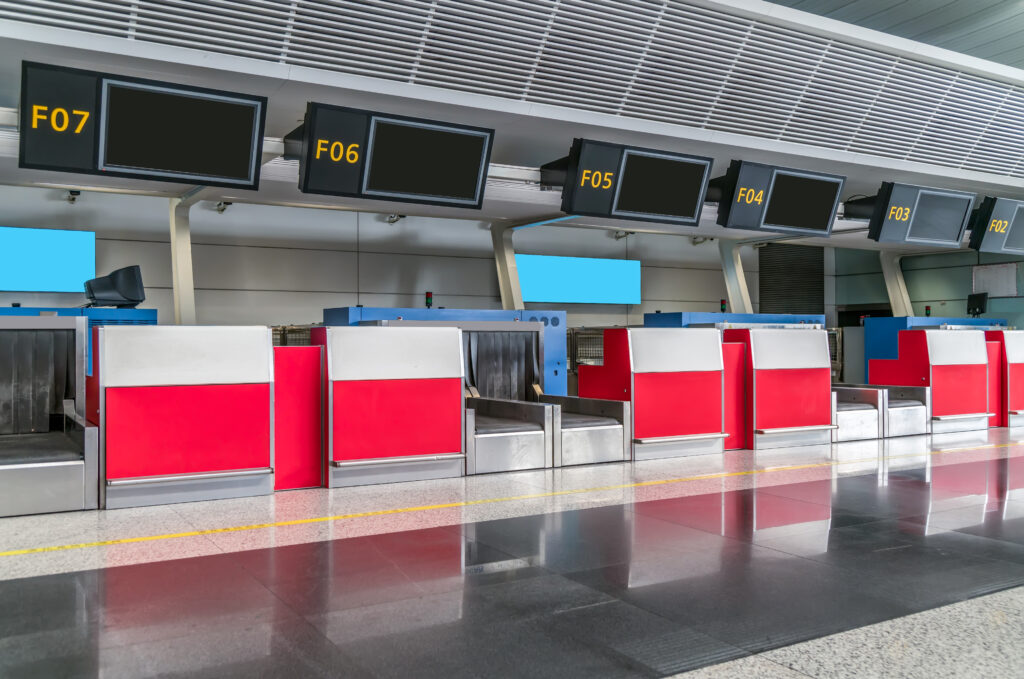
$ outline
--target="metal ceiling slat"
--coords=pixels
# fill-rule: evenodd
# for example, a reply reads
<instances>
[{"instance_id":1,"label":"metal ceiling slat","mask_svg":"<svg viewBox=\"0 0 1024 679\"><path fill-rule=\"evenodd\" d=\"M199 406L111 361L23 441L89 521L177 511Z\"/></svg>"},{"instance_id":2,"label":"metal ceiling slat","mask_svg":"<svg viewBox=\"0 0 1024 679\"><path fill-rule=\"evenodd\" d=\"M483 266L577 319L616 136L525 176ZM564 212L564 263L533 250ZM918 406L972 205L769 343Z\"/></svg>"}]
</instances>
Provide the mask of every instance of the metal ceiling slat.
<instances>
[{"instance_id":1,"label":"metal ceiling slat","mask_svg":"<svg viewBox=\"0 0 1024 679\"><path fill-rule=\"evenodd\" d=\"M1024 176L1024 163L1007 155L1024 154L1024 88L825 37L675 0L250 0L83 0L74 4L52 0L0 1L1 18L328 70L684 125L921 162Z\"/></svg>"}]
</instances>

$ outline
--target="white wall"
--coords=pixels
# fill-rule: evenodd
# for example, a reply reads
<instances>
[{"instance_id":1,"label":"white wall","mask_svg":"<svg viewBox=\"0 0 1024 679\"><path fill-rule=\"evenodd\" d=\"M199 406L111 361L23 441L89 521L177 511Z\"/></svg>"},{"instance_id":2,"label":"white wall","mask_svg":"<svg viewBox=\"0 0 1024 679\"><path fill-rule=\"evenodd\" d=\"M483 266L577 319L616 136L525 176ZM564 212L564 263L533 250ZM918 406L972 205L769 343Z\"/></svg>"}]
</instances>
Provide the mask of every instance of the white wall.
<instances>
[{"instance_id":1,"label":"white wall","mask_svg":"<svg viewBox=\"0 0 1024 679\"><path fill-rule=\"evenodd\" d=\"M191 213L197 312L199 323L301 324L320 321L325 307L361 304L368 306L423 306L423 292L433 291L435 307L501 308L489 231L483 222L408 217L391 226L382 215L336 211L235 204L219 215L210 203L199 203ZM618 239L609 231L559 227L538 227L516 233L516 249L523 253L639 259L642 263L642 305L574 305L528 304L530 308L567 308L571 325L641 324L644 311L716 310L726 294L715 241L693 246L688 237L640 234ZM63 191L20 187L0 187L0 225L91 230L97 233L97 275L131 264L141 264L147 295L145 306L158 309L161 322L173 322L167 199L85 192L74 206L63 200ZM84 303L83 295L0 292L0 304L71 306ZM757 299L756 254L744 252L752 299Z\"/></svg>"}]
</instances>

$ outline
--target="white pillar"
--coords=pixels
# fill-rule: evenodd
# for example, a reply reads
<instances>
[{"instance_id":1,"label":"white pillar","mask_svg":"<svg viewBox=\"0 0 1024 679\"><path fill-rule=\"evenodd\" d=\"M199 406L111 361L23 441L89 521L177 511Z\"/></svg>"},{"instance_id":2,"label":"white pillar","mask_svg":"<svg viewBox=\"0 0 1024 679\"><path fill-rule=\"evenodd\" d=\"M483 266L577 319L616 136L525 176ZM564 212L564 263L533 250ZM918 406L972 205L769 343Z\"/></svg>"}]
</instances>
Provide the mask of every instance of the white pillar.
<instances>
[{"instance_id":1,"label":"white pillar","mask_svg":"<svg viewBox=\"0 0 1024 679\"><path fill-rule=\"evenodd\" d=\"M726 285L727 299L731 313L753 313L753 309L748 288L745 277L743 263L740 254L741 245L737 241L726 239L718 239L722 267Z\"/></svg>"},{"instance_id":2,"label":"white pillar","mask_svg":"<svg viewBox=\"0 0 1024 679\"><path fill-rule=\"evenodd\" d=\"M172 281L175 325L196 325L196 311L189 213L193 205L197 202L204 187L196 187L179 197L170 199L170 234Z\"/></svg>"},{"instance_id":3,"label":"white pillar","mask_svg":"<svg viewBox=\"0 0 1024 679\"><path fill-rule=\"evenodd\" d=\"M880 259L883 276L893 316L898 317L914 316L913 309L901 267L901 262L903 255L895 252L880 251Z\"/></svg>"},{"instance_id":4,"label":"white pillar","mask_svg":"<svg viewBox=\"0 0 1024 679\"><path fill-rule=\"evenodd\" d=\"M521 310L525 308L522 296L513 243L513 235L516 227L511 226L492 224L490 228L495 259L500 293L503 310Z\"/></svg>"}]
</instances>

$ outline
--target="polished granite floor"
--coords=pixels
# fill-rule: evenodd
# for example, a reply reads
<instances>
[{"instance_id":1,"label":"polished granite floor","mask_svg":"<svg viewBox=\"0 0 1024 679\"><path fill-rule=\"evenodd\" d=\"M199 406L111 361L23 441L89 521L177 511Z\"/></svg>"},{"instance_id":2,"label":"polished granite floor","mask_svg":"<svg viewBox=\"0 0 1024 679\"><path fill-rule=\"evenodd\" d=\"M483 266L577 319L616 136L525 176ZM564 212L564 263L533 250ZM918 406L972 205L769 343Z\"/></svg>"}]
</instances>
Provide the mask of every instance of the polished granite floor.
<instances>
[{"instance_id":1,"label":"polished granite floor","mask_svg":"<svg viewBox=\"0 0 1024 679\"><path fill-rule=\"evenodd\" d=\"M659 677L728 661L749 662L838 637L826 636L888 621L1024 584L1024 450L1001 433L977 445L942 448L930 440L912 448L831 450L820 460L809 451L753 455L735 467L716 459L622 466L621 488L608 490L609 466L575 470L577 476L518 477L546 487L533 495L574 498L578 503L515 508L499 475L469 495L513 508L500 518L462 513L414 528L402 523L353 537L303 534L291 544L282 525L278 546L237 545L186 558L188 538L160 540L162 550L128 565L84 569L56 560L48 575L5 578L19 560L46 559L48 555L0 556L0 677L184 676L485 677ZM264 519L265 505L228 501L149 509L138 515L165 527L192 511L223 509L236 524ZM0 551L31 534L32 526L117 521L116 511L0 521ZM1009 666L985 669L987 676L1011 676ZM393 500L401 485L377 489ZM314 505L335 500L314 490ZM265 541L266 529L240 532ZM365 494L363 507L387 502ZM106 546L72 551L102 554ZM796 672L819 675L793 661ZM428 520L434 509L411 513Z\"/></svg>"}]
</instances>

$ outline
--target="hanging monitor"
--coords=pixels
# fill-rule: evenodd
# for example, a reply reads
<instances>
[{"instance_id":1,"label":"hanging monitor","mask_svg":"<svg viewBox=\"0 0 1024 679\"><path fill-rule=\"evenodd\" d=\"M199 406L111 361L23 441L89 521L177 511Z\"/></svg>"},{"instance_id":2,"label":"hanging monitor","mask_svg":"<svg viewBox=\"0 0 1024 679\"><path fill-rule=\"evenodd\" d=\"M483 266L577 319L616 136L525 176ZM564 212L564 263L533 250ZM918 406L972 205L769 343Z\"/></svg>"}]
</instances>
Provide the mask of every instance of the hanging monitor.
<instances>
[{"instance_id":1,"label":"hanging monitor","mask_svg":"<svg viewBox=\"0 0 1024 679\"><path fill-rule=\"evenodd\" d=\"M972 205L976 194L966 192L924 187L888 182L883 182L875 201L869 227L869 238L879 242L917 243L941 247L959 247L970 218Z\"/></svg>"},{"instance_id":2,"label":"hanging monitor","mask_svg":"<svg viewBox=\"0 0 1024 679\"><path fill-rule=\"evenodd\" d=\"M301 144L295 154L300 160L299 187L302 192L383 200L475 208L481 208L494 130L352 109L310 102L307 107L304 124L286 137L286 145Z\"/></svg>"},{"instance_id":3,"label":"hanging monitor","mask_svg":"<svg viewBox=\"0 0 1024 679\"><path fill-rule=\"evenodd\" d=\"M845 179L842 176L733 160L725 177L716 180L722 188L722 197L719 207L718 223L729 228L823 236L828 236L831 231Z\"/></svg>"},{"instance_id":4,"label":"hanging monitor","mask_svg":"<svg viewBox=\"0 0 1024 679\"><path fill-rule=\"evenodd\" d=\"M706 193L712 162L711 158L576 138L567 157L545 165L542 169L542 184L562 187L562 211L568 214L694 226L698 224Z\"/></svg>"},{"instance_id":5,"label":"hanging monitor","mask_svg":"<svg viewBox=\"0 0 1024 679\"><path fill-rule=\"evenodd\" d=\"M193 184L258 189L267 98L94 72L35 63L23 62L19 166L25 168L73 172Z\"/></svg>"},{"instance_id":6,"label":"hanging monitor","mask_svg":"<svg viewBox=\"0 0 1024 679\"><path fill-rule=\"evenodd\" d=\"M985 197L977 210L972 214L971 223L970 247L980 252L1001 253L1016 255L1024 255L1024 202L1005 198Z\"/></svg>"}]
</instances>

